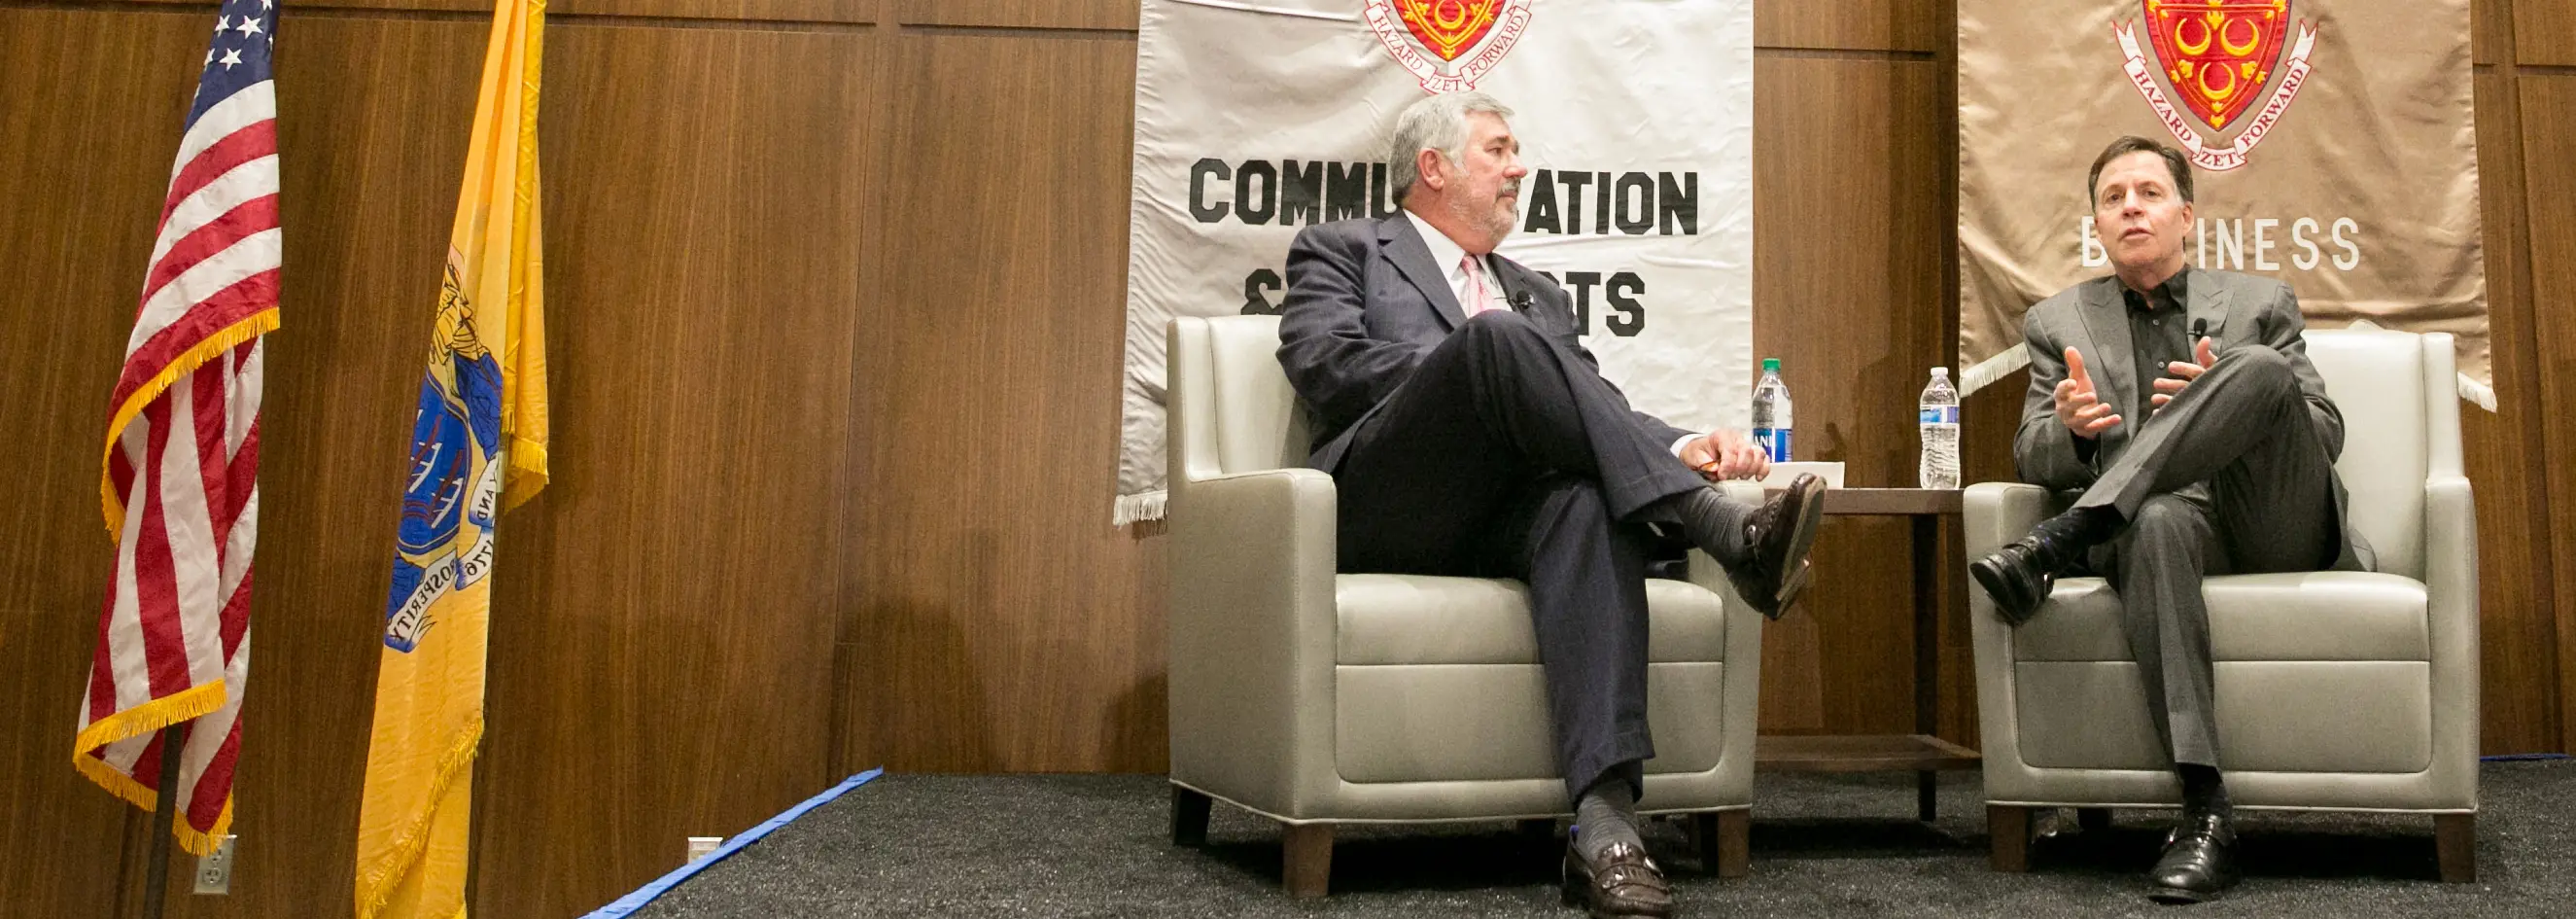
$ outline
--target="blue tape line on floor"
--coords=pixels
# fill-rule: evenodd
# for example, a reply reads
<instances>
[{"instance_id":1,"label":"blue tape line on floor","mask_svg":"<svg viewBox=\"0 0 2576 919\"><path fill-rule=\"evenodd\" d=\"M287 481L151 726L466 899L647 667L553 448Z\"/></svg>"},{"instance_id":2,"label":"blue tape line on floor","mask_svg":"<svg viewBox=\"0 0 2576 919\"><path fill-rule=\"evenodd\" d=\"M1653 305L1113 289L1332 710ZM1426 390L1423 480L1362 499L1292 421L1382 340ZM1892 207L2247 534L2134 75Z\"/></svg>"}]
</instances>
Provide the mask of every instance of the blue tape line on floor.
<instances>
[{"instance_id":1,"label":"blue tape line on floor","mask_svg":"<svg viewBox=\"0 0 2576 919\"><path fill-rule=\"evenodd\" d=\"M2483 761L2491 762L2510 761L2555 760L2571 758L2568 754L2560 753L2531 753L2529 754L2516 754L2494 755L2482 757Z\"/></svg>"},{"instance_id":2,"label":"blue tape line on floor","mask_svg":"<svg viewBox=\"0 0 2576 919\"><path fill-rule=\"evenodd\" d=\"M584 919L622 919L686 880L806 813L880 776L884 769L878 768L852 776L838 785L819 794L730 839L709 855L689 863L616 901L587 915Z\"/></svg>"}]
</instances>

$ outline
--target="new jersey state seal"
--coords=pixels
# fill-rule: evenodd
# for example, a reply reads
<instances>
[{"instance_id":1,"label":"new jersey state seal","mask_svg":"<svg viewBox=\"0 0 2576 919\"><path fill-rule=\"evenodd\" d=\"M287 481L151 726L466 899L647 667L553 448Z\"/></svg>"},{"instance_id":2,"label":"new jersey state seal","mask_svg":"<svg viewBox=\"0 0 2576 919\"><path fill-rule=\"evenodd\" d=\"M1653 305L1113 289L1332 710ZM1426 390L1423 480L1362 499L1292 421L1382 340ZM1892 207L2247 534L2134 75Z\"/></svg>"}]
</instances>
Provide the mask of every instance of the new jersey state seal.
<instances>
[{"instance_id":1,"label":"new jersey state seal","mask_svg":"<svg viewBox=\"0 0 2576 919\"><path fill-rule=\"evenodd\" d=\"M409 473L405 485L384 639L388 647L408 654L435 624L430 612L437 600L488 575L492 547L489 535L503 469L499 459L502 376L498 361L477 330L475 309L460 284L460 255L451 250L440 297L436 339L417 403Z\"/></svg>"}]
</instances>

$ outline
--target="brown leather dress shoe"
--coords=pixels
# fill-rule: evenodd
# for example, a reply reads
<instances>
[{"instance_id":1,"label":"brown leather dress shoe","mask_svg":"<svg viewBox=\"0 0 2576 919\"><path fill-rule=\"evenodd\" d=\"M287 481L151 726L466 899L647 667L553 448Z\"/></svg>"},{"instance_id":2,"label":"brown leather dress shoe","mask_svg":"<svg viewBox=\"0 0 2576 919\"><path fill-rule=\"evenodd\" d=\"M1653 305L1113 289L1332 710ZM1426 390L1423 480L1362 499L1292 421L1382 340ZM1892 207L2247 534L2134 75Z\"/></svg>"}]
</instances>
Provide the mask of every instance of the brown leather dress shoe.
<instances>
[{"instance_id":1,"label":"brown leather dress shoe","mask_svg":"<svg viewBox=\"0 0 2576 919\"><path fill-rule=\"evenodd\" d=\"M1727 567L1727 573L1739 596L1763 616L1776 620L1787 611L1810 581L1810 566L1807 558L1820 526L1825 484L1812 474L1801 474L1752 512L1746 519L1747 558L1740 564Z\"/></svg>"},{"instance_id":2,"label":"brown leather dress shoe","mask_svg":"<svg viewBox=\"0 0 2576 919\"><path fill-rule=\"evenodd\" d=\"M1636 846L1623 842L1609 845L1598 864L1587 862L1570 842L1564 859L1561 891L1564 904L1588 908L1588 915L1594 919L1613 917L1671 917L1674 908L1670 887L1657 864Z\"/></svg>"}]
</instances>

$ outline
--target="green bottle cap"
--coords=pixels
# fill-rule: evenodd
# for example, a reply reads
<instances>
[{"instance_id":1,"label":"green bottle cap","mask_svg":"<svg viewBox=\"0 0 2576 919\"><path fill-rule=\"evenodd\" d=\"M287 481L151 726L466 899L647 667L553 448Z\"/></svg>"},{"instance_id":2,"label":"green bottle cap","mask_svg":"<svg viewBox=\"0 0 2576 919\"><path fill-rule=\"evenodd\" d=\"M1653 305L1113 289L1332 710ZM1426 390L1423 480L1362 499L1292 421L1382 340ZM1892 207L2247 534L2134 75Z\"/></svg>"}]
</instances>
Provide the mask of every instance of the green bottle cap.
<instances>
[{"instance_id":1,"label":"green bottle cap","mask_svg":"<svg viewBox=\"0 0 2576 919\"><path fill-rule=\"evenodd\" d=\"M1762 360L1762 371L1769 373L1775 373L1779 371L1782 362L1776 358L1766 358Z\"/></svg>"}]
</instances>

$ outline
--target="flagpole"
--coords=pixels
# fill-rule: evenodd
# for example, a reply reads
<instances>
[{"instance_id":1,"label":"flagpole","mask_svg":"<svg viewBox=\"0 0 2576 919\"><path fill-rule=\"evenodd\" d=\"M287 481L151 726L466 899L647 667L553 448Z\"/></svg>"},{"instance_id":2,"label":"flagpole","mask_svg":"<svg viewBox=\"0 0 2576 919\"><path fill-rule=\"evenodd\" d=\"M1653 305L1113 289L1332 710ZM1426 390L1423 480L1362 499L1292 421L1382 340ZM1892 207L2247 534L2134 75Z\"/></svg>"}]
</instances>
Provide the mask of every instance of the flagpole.
<instances>
[{"instance_id":1,"label":"flagpole","mask_svg":"<svg viewBox=\"0 0 2576 919\"><path fill-rule=\"evenodd\" d=\"M163 919L168 883L167 873L174 833L173 824L177 785L176 780L180 763L179 752L183 739L181 726L174 724L163 729L161 759L154 815L151 824L153 843L148 856L143 905L143 919Z\"/></svg>"}]
</instances>

